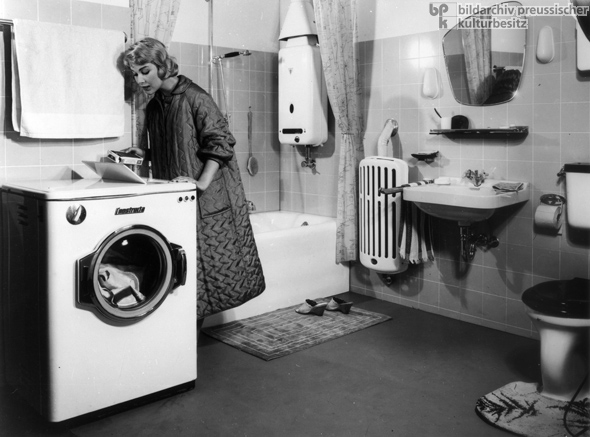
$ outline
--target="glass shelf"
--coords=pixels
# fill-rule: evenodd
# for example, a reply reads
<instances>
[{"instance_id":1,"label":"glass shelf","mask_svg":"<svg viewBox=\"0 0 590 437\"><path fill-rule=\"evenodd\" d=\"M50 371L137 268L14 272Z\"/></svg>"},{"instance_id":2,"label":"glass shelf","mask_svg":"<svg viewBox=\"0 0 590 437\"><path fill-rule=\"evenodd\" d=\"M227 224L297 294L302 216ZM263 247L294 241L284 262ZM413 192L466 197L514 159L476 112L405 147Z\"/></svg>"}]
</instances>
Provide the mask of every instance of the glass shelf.
<instances>
[{"instance_id":1,"label":"glass shelf","mask_svg":"<svg viewBox=\"0 0 590 437\"><path fill-rule=\"evenodd\" d=\"M450 136L475 137L475 136L482 137L492 137L494 136L511 137L519 138L528 135L528 126L514 126L506 128L485 128L479 129L475 128L467 129L430 129L430 135L446 135Z\"/></svg>"}]
</instances>

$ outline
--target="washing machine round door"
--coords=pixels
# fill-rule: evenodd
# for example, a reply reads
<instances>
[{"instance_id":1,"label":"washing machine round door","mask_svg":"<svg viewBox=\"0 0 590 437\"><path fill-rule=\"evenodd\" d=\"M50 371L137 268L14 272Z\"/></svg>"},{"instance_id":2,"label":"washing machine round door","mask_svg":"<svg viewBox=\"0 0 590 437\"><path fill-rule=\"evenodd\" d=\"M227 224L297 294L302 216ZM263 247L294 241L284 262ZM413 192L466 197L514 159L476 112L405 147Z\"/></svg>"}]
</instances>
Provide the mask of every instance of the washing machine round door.
<instances>
[{"instance_id":1,"label":"washing machine round door","mask_svg":"<svg viewBox=\"0 0 590 437\"><path fill-rule=\"evenodd\" d=\"M126 322L138 321L150 314L158 308L173 289L185 283L186 275L186 256L184 250L179 246L171 243L160 233L154 229L146 226L131 226L119 230L106 238L95 251L78 261L78 281L77 300L80 305L97 312L111 321Z\"/></svg>"}]
</instances>

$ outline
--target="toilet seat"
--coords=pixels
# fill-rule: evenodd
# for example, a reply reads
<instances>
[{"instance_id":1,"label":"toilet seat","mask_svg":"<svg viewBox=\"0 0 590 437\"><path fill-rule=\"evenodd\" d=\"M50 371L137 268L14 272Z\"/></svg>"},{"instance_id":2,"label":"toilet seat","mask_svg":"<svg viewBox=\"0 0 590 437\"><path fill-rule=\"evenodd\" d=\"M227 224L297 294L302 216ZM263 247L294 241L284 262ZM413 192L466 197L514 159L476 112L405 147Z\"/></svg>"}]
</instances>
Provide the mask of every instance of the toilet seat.
<instances>
[{"instance_id":1,"label":"toilet seat","mask_svg":"<svg viewBox=\"0 0 590 437\"><path fill-rule=\"evenodd\" d=\"M557 280L540 283L526 290L521 297L526 306L538 313L559 318L590 319L590 280L581 278L576 278L569 280Z\"/></svg>"}]
</instances>

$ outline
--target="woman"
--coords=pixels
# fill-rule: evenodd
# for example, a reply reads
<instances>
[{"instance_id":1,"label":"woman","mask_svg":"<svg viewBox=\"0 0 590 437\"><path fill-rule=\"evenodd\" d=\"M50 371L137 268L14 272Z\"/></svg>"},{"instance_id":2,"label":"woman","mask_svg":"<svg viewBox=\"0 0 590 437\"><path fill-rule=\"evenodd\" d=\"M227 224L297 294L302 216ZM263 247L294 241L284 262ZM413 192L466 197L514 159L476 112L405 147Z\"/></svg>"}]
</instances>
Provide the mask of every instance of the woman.
<instances>
[{"instance_id":1,"label":"woman","mask_svg":"<svg viewBox=\"0 0 590 437\"><path fill-rule=\"evenodd\" d=\"M127 149L151 161L152 176L158 179L195 182L197 187L197 249L198 319L238 306L262 293L266 286L249 219L245 194L234 152L235 139L230 132L227 122L210 95L186 77L178 74L178 66L161 42L152 38L146 38L130 46L125 52L124 63L133 73L135 80L145 93L153 95L146 108L145 128L147 132L139 148L134 147Z\"/></svg>"}]
</instances>

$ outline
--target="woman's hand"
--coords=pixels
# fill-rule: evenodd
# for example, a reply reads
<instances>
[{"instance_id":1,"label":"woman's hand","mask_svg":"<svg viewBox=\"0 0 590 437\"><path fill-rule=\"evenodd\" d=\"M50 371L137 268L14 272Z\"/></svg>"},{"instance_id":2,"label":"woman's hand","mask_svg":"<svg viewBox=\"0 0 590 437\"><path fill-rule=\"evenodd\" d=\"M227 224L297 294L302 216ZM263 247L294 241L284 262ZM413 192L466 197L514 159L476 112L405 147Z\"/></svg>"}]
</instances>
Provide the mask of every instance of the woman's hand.
<instances>
[{"instance_id":1,"label":"woman's hand","mask_svg":"<svg viewBox=\"0 0 590 437\"><path fill-rule=\"evenodd\" d=\"M172 182L179 183L183 183L187 182L195 184L198 192L202 192L206 190L209 184L205 184L202 182L198 180L196 180L187 176L180 176L173 179Z\"/></svg>"},{"instance_id":2,"label":"woman's hand","mask_svg":"<svg viewBox=\"0 0 590 437\"><path fill-rule=\"evenodd\" d=\"M218 162L211 160L207 160L204 168L197 182L196 181L197 186L197 190L201 192L207 189L214 178L216 173L220 166Z\"/></svg>"},{"instance_id":3,"label":"woman's hand","mask_svg":"<svg viewBox=\"0 0 590 437\"><path fill-rule=\"evenodd\" d=\"M193 183L196 185L197 189L198 192L202 192L206 190L211 182L204 183L203 181L197 180L194 179L186 176L180 176L173 179L172 182L179 183L183 183L188 182Z\"/></svg>"},{"instance_id":4,"label":"woman's hand","mask_svg":"<svg viewBox=\"0 0 590 437\"><path fill-rule=\"evenodd\" d=\"M187 176L180 176L173 179L172 182L180 183L187 182L197 184L197 181L194 179Z\"/></svg>"},{"instance_id":5,"label":"woman's hand","mask_svg":"<svg viewBox=\"0 0 590 437\"><path fill-rule=\"evenodd\" d=\"M209 186L213 179L216 173L219 168L219 163L212 160L208 160L198 180L192 178L187 176L179 176L173 179L172 182L191 182L195 184L198 192L202 192L206 190Z\"/></svg>"},{"instance_id":6,"label":"woman's hand","mask_svg":"<svg viewBox=\"0 0 590 437\"><path fill-rule=\"evenodd\" d=\"M142 158L145 158L145 150L142 149L138 147L128 147L130 148L123 149L122 152L129 153L133 153L137 155Z\"/></svg>"}]
</instances>

